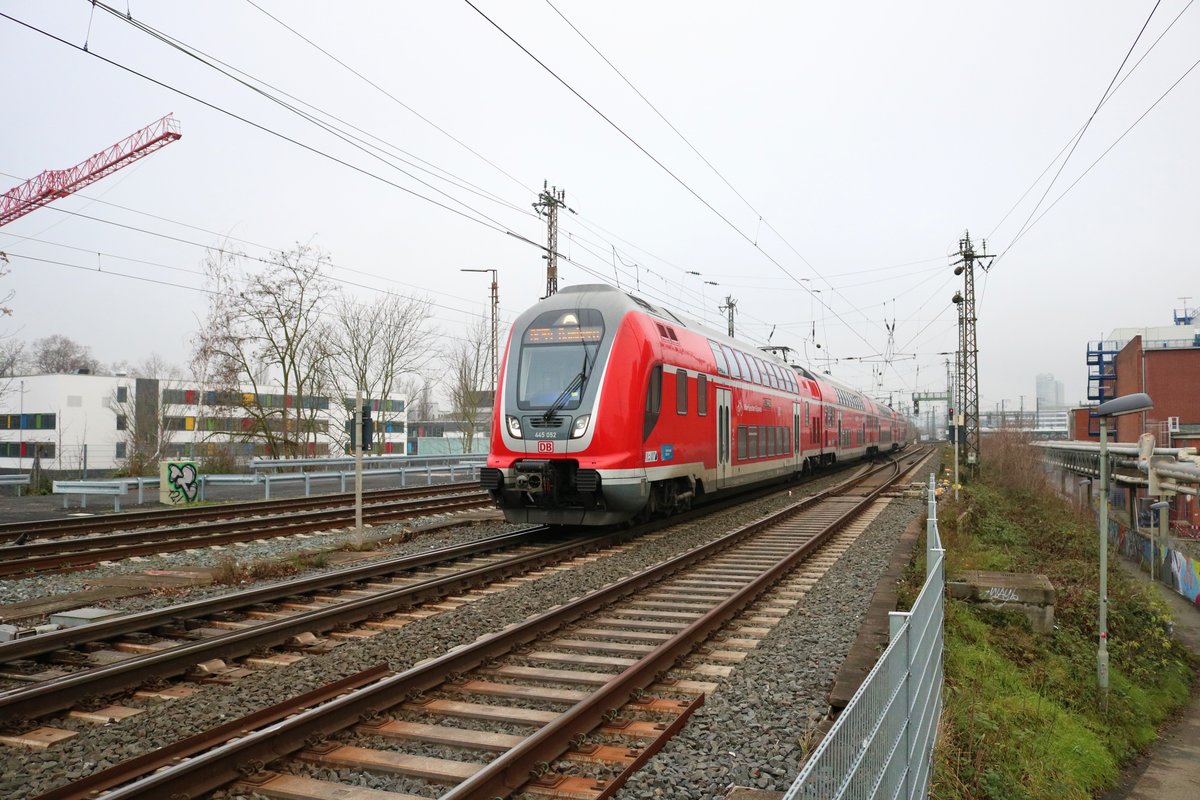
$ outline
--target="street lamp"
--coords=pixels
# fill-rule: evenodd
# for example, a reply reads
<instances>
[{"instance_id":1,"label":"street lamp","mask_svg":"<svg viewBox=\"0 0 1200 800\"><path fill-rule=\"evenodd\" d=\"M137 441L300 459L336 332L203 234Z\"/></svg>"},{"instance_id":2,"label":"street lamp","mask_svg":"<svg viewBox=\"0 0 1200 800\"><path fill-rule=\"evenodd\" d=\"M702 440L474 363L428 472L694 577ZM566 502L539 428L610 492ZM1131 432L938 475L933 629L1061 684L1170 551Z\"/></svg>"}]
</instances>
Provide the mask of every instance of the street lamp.
<instances>
[{"instance_id":1,"label":"street lamp","mask_svg":"<svg viewBox=\"0 0 1200 800\"><path fill-rule=\"evenodd\" d=\"M1099 640L1097 656L1097 671L1101 709L1107 711L1109 677L1107 643L1107 557L1108 523L1108 494L1107 417L1141 412L1153 408L1153 402L1147 393L1135 393L1115 398L1099 405L1097 409L1100 425L1099 470L1100 474L1099 535L1100 582L1099 587Z\"/></svg>"}]
</instances>

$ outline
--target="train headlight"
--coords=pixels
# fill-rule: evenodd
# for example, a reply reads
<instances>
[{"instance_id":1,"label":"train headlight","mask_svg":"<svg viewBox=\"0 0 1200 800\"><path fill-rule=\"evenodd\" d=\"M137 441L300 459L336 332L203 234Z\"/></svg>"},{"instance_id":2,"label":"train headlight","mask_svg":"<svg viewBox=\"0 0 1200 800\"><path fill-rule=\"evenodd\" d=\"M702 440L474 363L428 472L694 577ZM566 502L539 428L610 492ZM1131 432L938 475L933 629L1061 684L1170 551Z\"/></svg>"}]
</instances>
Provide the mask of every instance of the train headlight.
<instances>
[{"instance_id":1,"label":"train headlight","mask_svg":"<svg viewBox=\"0 0 1200 800\"><path fill-rule=\"evenodd\" d=\"M523 437L520 422L516 417L510 415L505 417L509 434L513 437L518 439Z\"/></svg>"},{"instance_id":2,"label":"train headlight","mask_svg":"<svg viewBox=\"0 0 1200 800\"><path fill-rule=\"evenodd\" d=\"M570 435L571 438L580 438L586 433L590 419L590 415L583 415L575 418Z\"/></svg>"}]
</instances>

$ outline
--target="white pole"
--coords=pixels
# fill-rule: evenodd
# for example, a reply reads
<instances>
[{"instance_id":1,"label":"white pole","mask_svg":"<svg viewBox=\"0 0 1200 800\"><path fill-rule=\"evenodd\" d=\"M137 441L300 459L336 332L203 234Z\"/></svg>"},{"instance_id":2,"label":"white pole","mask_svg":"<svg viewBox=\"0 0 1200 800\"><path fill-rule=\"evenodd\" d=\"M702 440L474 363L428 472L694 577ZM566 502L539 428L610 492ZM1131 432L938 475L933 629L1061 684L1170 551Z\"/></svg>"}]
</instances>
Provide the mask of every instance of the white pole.
<instances>
[{"instance_id":1,"label":"white pole","mask_svg":"<svg viewBox=\"0 0 1200 800\"><path fill-rule=\"evenodd\" d=\"M1100 481L1099 528L1099 638L1097 657L1097 671L1101 710L1107 713L1108 705L1109 675L1109 658L1107 650L1107 578L1108 488L1107 437L1106 417L1100 415L1100 442L1099 463Z\"/></svg>"},{"instance_id":2,"label":"white pole","mask_svg":"<svg viewBox=\"0 0 1200 800\"><path fill-rule=\"evenodd\" d=\"M362 412L363 392L360 387L356 392L354 419L352 438L352 446L355 456L355 533L361 535L363 531L362 510L362 457L363 447Z\"/></svg>"}]
</instances>

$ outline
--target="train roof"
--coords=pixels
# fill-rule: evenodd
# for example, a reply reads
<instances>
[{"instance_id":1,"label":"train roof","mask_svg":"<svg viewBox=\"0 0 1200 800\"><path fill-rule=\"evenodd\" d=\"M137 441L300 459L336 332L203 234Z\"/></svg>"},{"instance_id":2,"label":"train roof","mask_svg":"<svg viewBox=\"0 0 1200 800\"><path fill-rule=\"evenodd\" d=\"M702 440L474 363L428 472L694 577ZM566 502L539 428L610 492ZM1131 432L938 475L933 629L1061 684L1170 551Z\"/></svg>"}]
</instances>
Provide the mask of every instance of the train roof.
<instances>
[{"instance_id":1,"label":"train roof","mask_svg":"<svg viewBox=\"0 0 1200 800\"><path fill-rule=\"evenodd\" d=\"M847 385L826 374L822 374L804 365L790 362L772 352L729 336L724 332L651 303L639 296L608 284L577 284L564 287L554 296L562 299L577 294L592 294L607 295L599 305L604 306L599 310L643 310L665 321L704 336L713 341L743 350L753 350L756 356L793 370L807 379L858 395L868 401L881 411L890 407L868 397L860 390ZM550 302L551 297L542 302ZM566 302L565 306L574 305Z\"/></svg>"}]
</instances>

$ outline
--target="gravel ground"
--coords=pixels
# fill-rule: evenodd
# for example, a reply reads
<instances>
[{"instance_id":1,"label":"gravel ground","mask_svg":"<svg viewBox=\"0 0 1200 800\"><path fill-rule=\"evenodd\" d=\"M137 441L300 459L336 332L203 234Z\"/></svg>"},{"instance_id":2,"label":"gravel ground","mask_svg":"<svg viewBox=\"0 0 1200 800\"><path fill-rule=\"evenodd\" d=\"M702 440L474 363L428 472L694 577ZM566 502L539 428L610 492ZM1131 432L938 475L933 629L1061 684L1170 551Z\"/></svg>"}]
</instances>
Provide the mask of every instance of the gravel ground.
<instances>
[{"instance_id":1,"label":"gravel ground","mask_svg":"<svg viewBox=\"0 0 1200 800\"><path fill-rule=\"evenodd\" d=\"M223 546L219 549L205 548L130 559L75 572L38 574L20 578L7 578L0 582L0 605L95 588L99 579L151 570L166 570L216 566L224 559L232 558L241 563L270 559L287 559L303 553L321 550L336 550L355 543L358 538L352 530L337 530L298 538L256 540L240 545ZM474 526L446 528L427 534L419 534L411 541L383 547L378 552L380 558L473 540L527 526L509 525L502 522L486 522ZM141 610L229 592L229 586L213 586L169 591L105 601L103 607L130 611ZM366 541L398 534L429 523L453 521L458 514L432 516L371 528L363 535ZM307 570L296 575L311 574L322 570ZM244 588L259 584L243 584Z\"/></svg>"},{"instance_id":2,"label":"gravel ground","mask_svg":"<svg viewBox=\"0 0 1200 800\"><path fill-rule=\"evenodd\" d=\"M837 566L820 579L791 614L782 620L760 644L693 716L683 730L615 795L618 800L661 798L697 800L722 797L730 784L784 792L798 772L808 739L828 710L826 698L833 679L854 640L872 596L878 575L890 561L895 542L914 516L925 511L923 499L894 500L848 550Z\"/></svg>"},{"instance_id":3,"label":"gravel ground","mask_svg":"<svg viewBox=\"0 0 1200 800\"><path fill-rule=\"evenodd\" d=\"M800 490L791 498L784 496L682 526L670 536L655 537L574 570L552 574L480 600L461 609L414 622L404 628L342 646L325 655L311 657L291 667L257 672L231 686L210 686L185 699L158 704L154 712L85 731L75 738L46 752L0 751L0 796L22 800L99 769L101 762L115 763L278 701L282 693L293 695L316 688L339 677L384 662L399 671L511 623L518 622L549 607L622 578L629 573L710 540L801 497ZM828 577L800 610L801 625L788 621L787 630L798 628L799 641L816 643L801 672L826 685L854 634L855 617L828 613L828 602L852 615L857 599L865 606L862 587L875 581L869 577L887 555L867 552L871 560L850 577L835 579L841 592L839 599L817 603L814 598L827 591ZM765 728L757 740L744 734L755 718L768 716L766 702L788 700L788 694L780 691L776 676L789 661L787 654L796 645L774 642L763 650L785 652L774 663L758 668L776 688L769 698L759 697L759 708L742 711L740 735L732 736L742 750L773 734ZM812 702L815 714L817 691L795 689L795 703ZM842 478L832 476L805 486L805 491L815 491ZM729 770L704 786L725 786L736 773ZM719 737L722 724L709 711L707 728ZM703 747L705 770L713 763L712 753L722 753ZM796 746L785 739L780 761ZM689 785L690 781L675 778L675 785ZM857 544L852 552L869 549ZM826 639L846 644L828 645Z\"/></svg>"}]
</instances>

